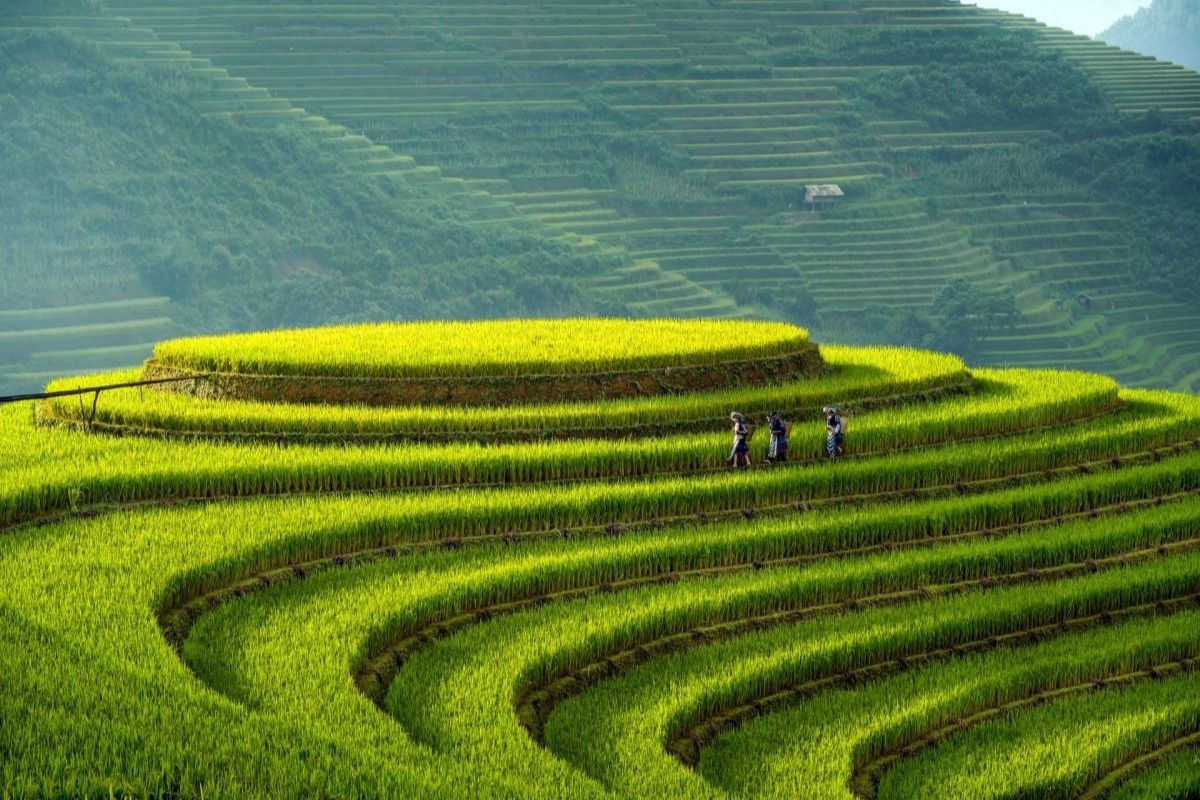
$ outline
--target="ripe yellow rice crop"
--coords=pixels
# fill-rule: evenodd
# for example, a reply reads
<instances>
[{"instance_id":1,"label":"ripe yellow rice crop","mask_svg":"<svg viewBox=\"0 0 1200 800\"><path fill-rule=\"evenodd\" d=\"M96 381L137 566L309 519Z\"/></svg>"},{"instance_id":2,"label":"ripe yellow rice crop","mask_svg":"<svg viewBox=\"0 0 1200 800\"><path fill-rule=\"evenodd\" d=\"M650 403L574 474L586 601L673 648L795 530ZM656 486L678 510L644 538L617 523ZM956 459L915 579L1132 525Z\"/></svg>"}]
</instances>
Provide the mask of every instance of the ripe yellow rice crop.
<instances>
[{"instance_id":1,"label":"ripe yellow rice crop","mask_svg":"<svg viewBox=\"0 0 1200 800\"><path fill-rule=\"evenodd\" d=\"M131 389L105 393L98 404L95 420L101 429L129 433L270 436L303 440L306 436L345 437L349 440L393 437L438 439L516 440L551 435L567 438L645 435L660 431L685 432L721 429L729 412L736 409L760 419L774 409L789 415L804 411L814 414L828 403L851 404L967 385L969 379L963 362L957 357L901 348L844 347L822 346L822 355L831 372L825 376L788 381L769 386L601 402L465 407L443 406L369 407L203 399L181 393ZM72 397L53 400L43 410L44 420L78 422L89 419L89 406ZM88 377L87 384L121 383L138 379L135 370ZM80 385L79 378L52 381L48 391L67 390Z\"/></svg>"},{"instance_id":2,"label":"ripe yellow rice crop","mask_svg":"<svg viewBox=\"0 0 1200 800\"><path fill-rule=\"evenodd\" d=\"M364 377L527 376L545 374L585 374L649 368L716 364L791 354L808 346L808 332L790 324L768 322L677 320L566 319L562 320L506 320L473 322L386 323L189 338L160 343L155 350L156 360L172 368L211 372L266 375Z\"/></svg>"}]
</instances>

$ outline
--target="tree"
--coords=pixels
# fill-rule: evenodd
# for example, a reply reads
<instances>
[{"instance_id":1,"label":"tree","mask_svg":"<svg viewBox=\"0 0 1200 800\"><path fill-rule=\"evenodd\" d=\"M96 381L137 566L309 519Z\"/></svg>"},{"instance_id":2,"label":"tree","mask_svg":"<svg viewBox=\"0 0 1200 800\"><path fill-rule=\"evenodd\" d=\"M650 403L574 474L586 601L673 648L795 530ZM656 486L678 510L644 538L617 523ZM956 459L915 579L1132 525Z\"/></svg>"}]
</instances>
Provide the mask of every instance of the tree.
<instances>
[{"instance_id":1,"label":"tree","mask_svg":"<svg viewBox=\"0 0 1200 800\"><path fill-rule=\"evenodd\" d=\"M1015 298L1011 290L987 291L962 279L956 279L942 288L934 298L935 330L933 344L940 349L956 352L966 357L974 355L981 343L992 334L1000 330L1011 329L1018 315Z\"/></svg>"}]
</instances>

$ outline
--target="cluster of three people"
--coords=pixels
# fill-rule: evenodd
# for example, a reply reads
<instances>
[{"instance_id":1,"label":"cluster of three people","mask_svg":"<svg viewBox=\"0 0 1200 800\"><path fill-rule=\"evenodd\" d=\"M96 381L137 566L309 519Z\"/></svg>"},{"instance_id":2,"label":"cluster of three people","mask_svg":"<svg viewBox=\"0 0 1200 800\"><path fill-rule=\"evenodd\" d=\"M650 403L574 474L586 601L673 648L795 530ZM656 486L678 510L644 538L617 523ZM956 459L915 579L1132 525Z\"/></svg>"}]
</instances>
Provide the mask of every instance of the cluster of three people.
<instances>
[{"instance_id":1,"label":"cluster of three people","mask_svg":"<svg viewBox=\"0 0 1200 800\"><path fill-rule=\"evenodd\" d=\"M773 412L769 415L767 423L770 434L767 453L767 461L774 463L787 462L791 425L783 420L780 412ZM751 430L747 424L744 415L734 411L730 416L733 423L733 449L726 462L731 466L737 468L749 468L751 461L749 445ZM828 405L824 410L826 421L826 440L825 447L827 457L836 459L844 454L845 443L844 424L836 408Z\"/></svg>"}]
</instances>

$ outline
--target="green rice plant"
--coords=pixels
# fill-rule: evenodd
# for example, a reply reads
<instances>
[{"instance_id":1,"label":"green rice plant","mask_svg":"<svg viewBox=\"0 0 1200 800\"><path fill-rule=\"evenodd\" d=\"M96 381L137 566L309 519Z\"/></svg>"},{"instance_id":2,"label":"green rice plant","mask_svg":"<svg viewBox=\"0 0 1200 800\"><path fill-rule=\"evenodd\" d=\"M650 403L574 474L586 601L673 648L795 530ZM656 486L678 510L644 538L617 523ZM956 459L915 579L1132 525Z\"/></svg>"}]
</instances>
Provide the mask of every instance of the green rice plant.
<instances>
[{"instance_id":1,"label":"green rice plant","mask_svg":"<svg viewBox=\"0 0 1200 800\"><path fill-rule=\"evenodd\" d=\"M767 563L805 563L827 556L865 554L887 548L920 546L983 538L985 532L1130 508L1130 504L1194 494L1200 483L1196 455L1108 475L1079 478L965 498L931 501L915 506L899 504L707 526L630 534L634 543L613 545L604 540L576 544L570 559L541 564L509 590L489 586L483 596L443 597L438 615L449 616L469 612L492 599L505 602L573 590L614 580L636 581L681 571L717 572ZM292 579L287 567L300 564L306 573L354 560L382 555L362 551L396 546L436 536L444 518L434 509L413 515L411 507L382 501L357 503L358 517L392 518L397 525L408 512L407 531L395 530L390 536L383 521L330 537L323 555L311 544L299 539L291 556L286 549L269 552L270 561L228 562L214 576L202 571L179 578L165 600L160 619L172 635L213 604L213 591L222 591L228 599L263 587L259 577L268 571L271 586ZM414 634L431 620L411 619L382 627L366 644L367 654L381 652L389 643Z\"/></svg>"},{"instance_id":2,"label":"green rice plant","mask_svg":"<svg viewBox=\"0 0 1200 800\"><path fill-rule=\"evenodd\" d=\"M712 580L688 581L521 614L463 633L415 656L400 672L388 704L415 736L467 761L510 764L524 774L535 766L562 774L529 740L512 715L512 690L537 670L546 675L617 648L724 619L765 613L963 576L989 574L1105 553L1190 535L1194 508L1174 508L1114 521L1115 527L1093 528L1083 525L1033 533L974 548L968 546L874 556L861 562L820 564L797 570L748 572ZM679 569L724 547L738 547L736 532L721 546L721 537L697 530L695 538L654 535L645 540L579 545L566 554L549 545L491 555L432 556L418 564L395 560L347 573L339 570L279 592L263 594L202 617L186 646L186 659L206 681L244 703L302 715L322 713L313 702L328 703L328 694L314 687L337 684L355 650L375 637L384 617L391 628L439 618L439 607L472 608L528 593L572 586L572 572L586 581L613 581L642 571L643 563ZM656 556L650 546L660 539L678 553Z\"/></svg>"},{"instance_id":3,"label":"green rice plant","mask_svg":"<svg viewBox=\"0 0 1200 800\"><path fill-rule=\"evenodd\" d=\"M884 776L879 788L879 798L903 798L914 797L993 798L1038 792L1047 797L1080 797L1096 781L1128 760L1171 739L1200 729L1200 673L1192 672L1182 676L1079 697L1072 697L971 730L943 745L900 764Z\"/></svg>"},{"instance_id":4,"label":"green rice plant","mask_svg":"<svg viewBox=\"0 0 1200 800\"><path fill-rule=\"evenodd\" d=\"M536 613L468 633L465 642L450 642L418 655L401 671L389 697L389 707L415 732L425 731L434 743L443 745L468 738L478 748L491 746L475 733L451 729L441 714L464 703L475 718L497 720L486 732L495 741L497 730L516 730L502 721L510 714L508 686L522 684L549 659L558 664L557 674L581 663L603 664L606 659L622 660L623 655L614 654L644 646L655 637L688 639L686 632L745 617L796 619L787 612L808 607L828 612L847 596L863 598L900 594L903 587L937 584L949 574L961 579L979 569L989 575L1001 575L1014 566L1019 571L1036 564L1059 563L1054 556L1029 551L1013 563L1001 551L983 547L946 573L934 564L950 565L951 552L873 557L861 563L816 566L793 573L731 579L714 585L680 586L636 593L637 598L624 603L620 599L564 612ZM582 624L578 635L563 629L562 635L546 639L542 620L563 620L566 613ZM466 686L458 682L466 672L489 676ZM1010 542L1008 552L1015 554L1021 545ZM520 630L526 626L534 628L526 634ZM424 709L419 717L410 709ZM990 555L996 559L983 567ZM522 704L519 717L527 712Z\"/></svg>"},{"instance_id":5,"label":"green rice plant","mask_svg":"<svg viewBox=\"0 0 1200 800\"><path fill-rule=\"evenodd\" d=\"M697 769L718 788L738 797L771 798L794 796L802 786L813 796L848 800L873 794L874 786L863 768L937 733L968 719L976 724L1009 705L1025 704L1052 693L1091 692L1096 682L1200 655L1200 616L1194 611L1172 616L1132 622L1072 635L1031 647L993 651L919 669L857 689L840 690L818 696L787 711L758 718L720 738L704 751Z\"/></svg>"},{"instance_id":6,"label":"green rice plant","mask_svg":"<svg viewBox=\"0 0 1200 800\"><path fill-rule=\"evenodd\" d=\"M749 389L585 403L490 407L453 407L431 406L403 408L283 404L232 400L207 400L180 393L130 389L105 393L98 402L95 429L126 433L211 437L226 435L289 440L409 440L468 439L492 441L546 438L625 437L672 432L691 432L720 426L732 409L760 418L778 409L791 418L813 415L830 402L860 408L896 402L908 395L965 387L970 381L960 358L900 348L860 348L825 346L821 351L832 372L826 376ZM41 413L44 421L80 423L91 418L91 408L70 397L49 401ZM135 371L90 377L88 382L96 385L137 380ZM53 381L47 391L67 390L80 384L78 378Z\"/></svg>"},{"instance_id":7,"label":"green rice plant","mask_svg":"<svg viewBox=\"0 0 1200 800\"><path fill-rule=\"evenodd\" d=\"M767 470L705 475L728 445L725 434L408 448L279 446L87 435L77 428L39 426L25 408L0 411L0 455L13 465L0 486L0 513L16 525L41 515L101 511L103 516L7 531L0 543L0 669L14 674L0 704L8 735L0 785L16 795L166 794L295 797L317 794L602 796L615 785L535 747L515 716L540 731L544 719L527 712L538 687L592 663L710 626L744 634L751 618L805 632L852 617L850 606L917 602L922 595L984 587L992 580L1061 579L1011 602L963 604L955 617L896 616L875 641L849 647L848 658L911 656L984 630L993 636L1057 613L1073 620L1131 605L1133 595L1168 601L1195 583L1191 555L1175 555L1195 537L1197 455L1187 451L1200 435L1200 407L1186 395L1118 391L1110 379L1066 373L982 370L974 394L853 414L850 429L858 458L817 464L821 425L792 449L799 464ZM778 641L773 661L729 651L730 681L672 710L661 738L677 740L690 724L811 665ZM461 616L595 594L462 631L373 679L403 727L386 722L347 674L357 673L402 636L428 639ZM836 386L872 389L953 375L954 361L858 352L860 375L778 387L815 404ZM624 424L651 414L636 402L554 407L566 416ZM1159 549L1171 555L1151 578L1143 563L1124 570L1121 584L1071 576ZM683 417L702 407L724 415L713 394L656 400ZM682 792L708 792L647 761L643 778ZM215 696L183 671L148 611L160 612L159 622ZM137 511L125 503L232 498L244 501ZM304 426L299 409L263 407L268 424ZM400 489L397 495L306 498L301 494ZM537 421L539 409L503 409L489 419L526 417ZM92 654L88 661L62 663L63 646ZM386 430L381 409L349 409ZM1086 598L1057 593L1086 583L1094 589ZM987 598L1013 598L1017 589L996 589ZM1045 525L1081 513L1098 519ZM113 739L113 718L129 721ZM1175 501L1149 509L1153 497Z\"/></svg>"},{"instance_id":8,"label":"green rice plant","mask_svg":"<svg viewBox=\"0 0 1200 800\"><path fill-rule=\"evenodd\" d=\"M348 526L362 500L329 500L228 506L219 510L154 511L75 522L10 537L0 547L7 606L19 609L19 618L71 632L71 640L92 653L88 660L71 663L60 660L60 639L44 635L12 639L21 649L13 674L30 675L42 665L56 677L54 691L43 693L35 706L23 703L31 694L23 679L5 694L6 719L20 722L12 734L20 744L6 767L15 787L95 786L93 775L135 776L118 779L118 787L146 787L160 768L157 758L179 759L170 741L199 755L188 759L187 785L248 795L300 796L323 787L351 791L357 775L370 774L379 786L425 795L486 786L448 759L430 765L421 748L408 746L401 728L379 725L374 709L353 703L323 703L324 712L280 739L275 715L259 716L193 691L144 617L144 608L156 604L170 578L191 564L204 564L242 552L262 551L284 538L320 540ZM151 687L162 701L151 716L149 705L110 705L135 686ZM87 748L63 760L62 741L88 741L94 735L114 743L100 752ZM53 725L57 709L83 702L95 711L87 718L62 717L72 733ZM435 600L441 584L426 584L427 565L415 565L409 585ZM295 746L312 751L314 769L299 776L292 769ZM316 673L319 654L293 638L296 654L307 661L300 674ZM353 637L333 662L344 671L359 641ZM322 639L329 637L317 614L304 627ZM118 711L130 723L115 736L111 721ZM103 701L91 695L99 680L109 687ZM116 569L124 576L117 586L104 577ZM436 557L453 564L464 555L447 553ZM489 554L475 563L484 568L495 557ZM485 780L503 782L501 778L489 770ZM111 654L127 667L119 670L107 654ZM274 665L287 675L286 663ZM324 691L307 697L329 697Z\"/></svg>"},{"instance_id":9,"label":"green rice plant","mask_svg":"<svg viewBox=\"0 0 1200 800\"><path fill-rule=\"evenodd\" d=\"M150 509L79 520L13 533L0 539L0 584L5 587L0 613L0 656L10 677L0 701L14 758L3 761L4 784L18 795L87 794L108 789L142 795L168 784L184 786L184 794L215 793L243 796L306 796L325 791L348 795L363 791L362 776L370 775L373 789L413 796L486 795L498 786L556 797L557 788L533 787L490 770L480 772L450 758L433 758L395 725L380 724L377 709L357 695L345 676L380 618L356 616L355 627L330 654L346 702L328 702L303 722L283 722L288 716L252 713L197 687L165 645L146 611L171 602L185 586L222 586L265 565L403 540L412 523L415 497L271 500L177 509ZM460 570L496 568L499 549L440 553L412 562L410 588L421 593L428 611L443 606L461 577L446 583L427 580L439 563ZM1097 504L1101 499L1078 491L1083 486L1134 475L1122 473L1081 477L1059 496L1064 503ZM315 675L325 675L326 650L301 644L292 630L295 653ZM323 642L332 635L320 610L332 595L314 592L315 608L303 628ZM444 499L426 504L430 534L438 535L448 507ZM274 649L270 668L297 687L296 673ZM940 512L922 517L914 506L911 523L939 529ZM732 528L724 534L726 549L753 545ZM88 653L87 659L62 659L64 646ZM549 560L527 574L534 580L553 565ZM644 550L629 550L626 563L635 566ZM680 546L699 532L678 532L674 538ZM816 548L827 545L816 528L809 539ZM165 765L184 765L184 775L164 772ZM1002 515L1005 499L1001 495L992 508ZM300 752L310 769L296 772ZM159 700L153 705L139 700L149 692ZM114 740L113 719L125 721ZM556 546L546 542L541 548L551 557ZM308 700L329 697L323 688Z\"/></svg>"},{"instance_id":10,"label":"green rice plant","mask_svg":"<svg viewBox=\"0 0 1200 800\"><path fill-rule=\"evenodd\" d=\"M0 663L4 758L0 759L0 793L18 797L184 796L189 797L303 798L330 792L340 796L445 797L464 790L486 796L486 785L460 766L434 758L411 744L396 725L379 726L378 713L365 700L354 724L337 724L339 730L255 714L198 685L167 645L149 613L172 576L182 571L258 549L298 533L318 539L339 510L346 522L352 505L339 509L308 502L274 503L267 507L154 511L81 520L0 538Z\"/></svg>"},{"instance_id":11,"label":"green rice plant","mask_svg":"<svg viewBox=\"0 0 1200 800\"><path fill-rule=\"evenodd\" d=\"M83 505L120 504L151 500L486 485L634 477L688 467L703 468L725 449L717 439L683 438L634 443L507 445L443 450L446 459L429 458L438 450L280 447L241 445L177 444L164 441L82 439L68 432L38 431L29 438L15 422L0 443L15 458L41 457L23 469L11 470L11 487L0 500L0 519L8 524L66 510L72 488ZM695 513L768 506L808 500L947 487L1017 475L1039 477L1043 471L1179 443L1200 435L1200 414L1194 413L1195 397L1135 392L1127 413L1073 428L1027 434L1024 440L987 439L884 458L849 459L846 463L704 476L664 477L655 480L552 488L520 488L478 495L484 503L507 507L511 511L490 519L484 530L524 530L546 524L556 527L691 515ZM968 419L968 433L985 434ZM474 500L465 500L461 507L474 507ZM30 440L42 450L30 452Z\"/></svg>"},{"instance_id":12,"label":"green rice plant","mask_svg":"<svg viewBox=\"0 0 1200 800\"><path fill-rule=\"evenodd\" d=\"M858 664L873 664L901 657L914 658L930 650L1002 634L1005 626L973 628L980 616L1000 612L1010 598L1039 596L1044 601L1071 584L1054 584L1050 586L1000 591L981 603L979 598L959 598L879 613L891 621L883 625L875 612L806 624L799 629L749 636L652 662L557 707L546 729L546 741L552 749L620 793L642 796L663 791L673 796L698 789L696 778L663 750L663 744L684 719L716 709L710 704L730 699L728 692L761 699L771 708L769 696L781 686L808 681L822 681ZM944 622L954 628L961 624L967 628L947 638L933 630ZM869 642L880 636L889 637L887 646L865 644L870 653L858 653L859 642ZM1025 610L1015 630L1035 624ZM953 608L959 616L954 624L941 614ZM916 636L905 645L907 632Z\"/></svg>"},{"instance_id":13,"label":"green rice plant","mask_svg":"<svg viewBox=\"0 0 1200 800\"><path fill-rule=\"evenodd\" d=\"M1133 774L1124 784L1117 787L1109 796L1114 800L1186 800L1200 793L1200 747L1194 747L1178 752L1138 773Z\"/></svg>"},{"instance_id":14,"label":"green rice plant","mask_svg":"<svg viewBox=\"0 0 1200 800\"><path fill-rule=\"evenodd\" d=\"M8 411L0 451L33 463L9 473L10 482L0 499L0 523L10 524L66 510L71 489L85 505L274 494L294 494L613 479L703 469L722 457L727 443L716 437L677 437L645 442L605 442L406 449L281 447L130 440L91 440L65 431L39 430L24 436L19 416ZM835 497L934 488L1023 474L1035 477L1043 471L1187 441L1200 434L1200 418L1194 397L1148 393L1126 395L1135 402L1126 414L1077 426L1028 434L1023 441L991 439L905 453L885 459L869 458L811 468L800 465L763 472L665 477L646 481L486 492L476 496L493 511L481 531L606 524L615 521L651 519ZM961 436L985 436L994 420L969 418L962 420ZM1017 401L1007 416L1016 425L1035 418ZM448 536L469 532L448 523ZM483 508L468 498L458 508Z\"/></svg>"},{"instance_id":15,"label":"green rice plant","mask_svg":"<svg viewBox=\"0 0 1200 800\"><path fill-rule=\"evenodd\" d=\"M1173 497L1196 491L1197 484L1197 455L1185 455L1153 465L966 497L926 502L914 508L894 504L857 510L818 511L798 517L791 513L732 524L712 524L651 546L641 545L623 564L621 575L627 578L647 577L678 569L716 569L782 559L808 560L829 553L930 542L1009 526L1119 508L1151 498ZM173 628L205 609L212 598L193 600L205 592L262 588L254 574L271 571L269 583L290 579L285 567L302 563L306 573L321 568L311 559L346 561L379 558L378 547L414 544L463 543L460 534L483 546L500 539L511 542L540 538L503 533L481 516L476 519L474 535L459 533L472 528L449 528L451 521L437 496L416 501L356 500L351 506L359 513L397 514L391 535L380 534L382 522L352 534L348 540L333 538L322 556L306 545L289 559L283 552L271 554L277 561L242 565L243 573L231 579L239 585L212 583L202 573L174 588L163 623ZM559 582L548 567L539 573L546 582L540 589L526 585L525 591L555 592L573 587L573 581ZM659 520L630 528L631 533L662 528L665 522ZM693 542L708 541L702 552L693 552ZM466 508L466 527L475 512ZM614 532L624 526L608 525L605 531ZM487 499L478 506L486 513Z\"/></svg>"},{"instance_id":16,"label":"green rice plant","mask_svg":"<svg viewBox=\"0 0 1200 800\"><path fill-rule=\"evenodd\" d=\"M663 745L694 719L707 718L732 705L756 700L772 709L772 696L782 688L807 684L837 689L839 676L846 670L896 659L917 660L923 654L1048 624L1052 628L1065 618L1085 618L1109 610L1154 600L1163 591L1195 592L1195 577L1185 577L1198 561L1193 554L1079 579L992 591L982 603L979 596L959 596L896 608L868 611L745 636L672 655L635 668L557 706L545 730L547 746L619 794L634 796L715 796L713 788L667 753Z\"/></svg>"},{"instance_id":17,"label":"green rice plant","mask_svg":"<svg viewBox=\"0 0 1200 800\"><path fill-rule=\"evenodd\" d=\"M573 320L511 320L474 322L388 323L189 338L162 343L155 348L155 357L161 364L183 370L238 374L396 378L429 378L501 376L523 379L541 374L594 373L721 363L790 354L808 345L807 331L784 323L730 321L577 319Z\"/></svg>"}]
</instances>

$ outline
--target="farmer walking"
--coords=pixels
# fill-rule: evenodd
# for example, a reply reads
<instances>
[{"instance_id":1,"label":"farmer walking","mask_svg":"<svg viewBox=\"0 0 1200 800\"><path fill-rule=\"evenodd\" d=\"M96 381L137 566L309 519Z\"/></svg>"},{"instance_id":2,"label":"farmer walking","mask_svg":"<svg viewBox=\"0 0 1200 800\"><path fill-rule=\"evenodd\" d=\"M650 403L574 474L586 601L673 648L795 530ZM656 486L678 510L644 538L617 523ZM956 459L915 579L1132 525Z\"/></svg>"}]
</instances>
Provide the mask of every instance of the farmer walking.
<instances>
[{"instance_id":1,"label":"farmer walking","mask_svg":"<svg viewBox=\"0 0 1200 800\"><path fill-rule=\"evenodd\" d=\"M826 433L826 456L833 459L841 457L844 453L845 445L845 426L835 407L824 407L824 412L827 424Z\"/></svg>"},{"instance_id":2,"label":"farmer walking","mask_svg":"<svg viewBox=\"0 0 1200 800\"><path fill-rule=\"evenodd\" d=\"M730 416L732 421L733 441L732 451L727 461L733 468L748 468L750 464L750 454L748 442L749 430L741 413L733 412Z\"/></svg>"},{"instance_id":3,"label":"farmer walking","mask_svg":"<svg viewBox=\"0 0 1200 800\"><path fill-rule=\"evenodd\" d=\"M767 460L774 463L787 462L789 444L788 437L790 427L782 418L780 412L776 411L771 413L769 421L770 438L769 442Z\"/></svg>"}]
</instances>

